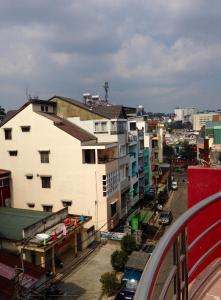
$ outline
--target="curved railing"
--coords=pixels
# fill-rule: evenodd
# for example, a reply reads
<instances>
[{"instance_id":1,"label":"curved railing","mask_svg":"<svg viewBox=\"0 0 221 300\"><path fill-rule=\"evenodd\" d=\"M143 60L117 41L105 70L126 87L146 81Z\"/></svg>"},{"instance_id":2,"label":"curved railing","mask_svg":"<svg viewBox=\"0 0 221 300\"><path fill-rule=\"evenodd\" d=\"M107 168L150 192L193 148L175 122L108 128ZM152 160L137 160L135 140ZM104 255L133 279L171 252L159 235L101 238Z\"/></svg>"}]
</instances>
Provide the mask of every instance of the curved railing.
<instances>
[{"instance_id":1,"label":"curved railing","mask_svg":"<svg viewBox=\"0 0 221 300\"><path fill-rule=\"evenodd\" d=\"M173 286L173 295L171 299L189 299L188 294L188 279L211 252L218 248L221 244L221 240L214 244L194 265L188 273L187 268L187 255L188 251L192 250L200 240L221 223L221 219L209 227L194 240L187 248L186 243L186 228L188 223L200 212L212 204L221 199L221 192L219 192L201 201L181 215L168 229L158 243L153 253L144 270L135 295L135 300L156 300L153 297L153 293L154 289L160 269L166 255L171 247L173 247L173 256L174 264L167 276L160 294L157 299L161 300L165 299L169 288L173 280L175 280L175 289ZM178 242L181 243L181 252L178 251ZM181 272L180 268L181 264L186 269Z\"/></svg>"}]
</instances>

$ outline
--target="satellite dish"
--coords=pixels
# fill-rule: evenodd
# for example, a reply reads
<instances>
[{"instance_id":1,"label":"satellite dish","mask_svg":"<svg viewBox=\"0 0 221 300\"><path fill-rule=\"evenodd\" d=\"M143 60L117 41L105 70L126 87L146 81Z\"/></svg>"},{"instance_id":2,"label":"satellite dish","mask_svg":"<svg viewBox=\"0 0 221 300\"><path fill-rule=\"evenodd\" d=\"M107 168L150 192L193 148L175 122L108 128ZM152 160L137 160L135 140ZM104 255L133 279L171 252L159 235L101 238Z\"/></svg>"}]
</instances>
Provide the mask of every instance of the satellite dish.
<instances>
[{"instance_id":1,"label":"satellite dish","mask_svg":"<svg viewBox=\"0 0 221 300\"><path fill-rule=\"evenodd\" d=\"M48 234L44 233L40 233L36 235L36 238L40 240L44 240L49 238L50 236Z\"/></svg>"}]
</instances>

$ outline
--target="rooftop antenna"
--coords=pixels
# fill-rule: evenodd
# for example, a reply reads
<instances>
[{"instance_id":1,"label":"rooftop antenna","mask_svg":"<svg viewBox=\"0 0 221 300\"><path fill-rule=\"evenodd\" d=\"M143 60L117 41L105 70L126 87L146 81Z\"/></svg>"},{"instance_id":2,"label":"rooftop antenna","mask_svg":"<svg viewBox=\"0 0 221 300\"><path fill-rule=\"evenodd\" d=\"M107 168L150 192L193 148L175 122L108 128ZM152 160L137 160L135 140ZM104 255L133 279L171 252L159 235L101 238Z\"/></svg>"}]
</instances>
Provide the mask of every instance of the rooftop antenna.
<instances>
[{"instance_id":1,"label":"rooftop antenna","mask_svg":"<svg viewBox=\"0 0 221 300\"><path fill-rule=\"evenodd\" d=\"M108 102L108 94L109 86L107 80L104 84L105 94L105 101Z\"/></svg>"}]
</instances>

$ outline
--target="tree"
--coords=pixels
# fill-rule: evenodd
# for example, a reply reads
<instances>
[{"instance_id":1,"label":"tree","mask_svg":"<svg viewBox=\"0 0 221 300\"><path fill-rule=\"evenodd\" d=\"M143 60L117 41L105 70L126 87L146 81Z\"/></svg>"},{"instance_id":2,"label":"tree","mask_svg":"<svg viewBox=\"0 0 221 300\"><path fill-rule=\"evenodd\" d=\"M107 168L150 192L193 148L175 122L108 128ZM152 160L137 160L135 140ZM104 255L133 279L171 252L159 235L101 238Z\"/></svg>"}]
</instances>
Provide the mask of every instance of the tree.
<instances>
[{"instance_id":1,"label":"tree","mask_svg":"<svg viewBox=\"0 0 221 300\"><path fill-rule=\"evenodd\" d=\"M163 156L164 156L166 160L171 161L171 160L174 156L174 148L171 146L165 144L163 147Z\"/></svg>"},{"instance_id":2,"label":"tree","mask_svg":"<svg viewBox=\"0 0 221 300\"><path fill-rule=\"evenodd\" d=\"M134 237L130 235L127 235L123 237L121 241L121 249L129 254L133 251L137 249L136 241L135 237Z\"/></svg>"},{"instance_id":3,"label":"tree","mask_svg":"<svg viewBox=\"0 0 221 300\"><path fill-rule=\"evenodd\" d=\"M191 160L196 159L196 151L195 153L194 149L192 145L189 145L189 143L185 141L183 144L183 147L181 151L181 156L185 159L189 161L193 161Z\"/></svg>"},{"instance_id":4,"label":"tree","mask_svg":"<svg viewBox=\"0 0 221 300\"><path fill-rule=\"evenodd\" d=\"M118 282L117 281L116 276L114 272L110 273L111 272L108 272L101 275L100 281L102 284L102 290L105 295L109 296L114 294L119 286Z\"/></svg>"},{"instance_id":5,"label":"tree","mask_svg":"<svg viewBox=\"0 0 221 300\"><path fill-rule=\"evenodd\" d=\"M0 106L0 121L3 119L6 114L5 111L5 109Z\"/></svg>"},{"instance_id":6,"label":"tree","mask_svg":"<svg viewBox=\"0 0 221 300\"><path fill-rule=\"evenodd\" d=\"M126 262L128 258L128 254L126 252L121 250L122 251L117 250L116 251L112 253L111 258L111 263L113 268L118 271L122 271L124 268Z\"/></svg>"}]
</instances>

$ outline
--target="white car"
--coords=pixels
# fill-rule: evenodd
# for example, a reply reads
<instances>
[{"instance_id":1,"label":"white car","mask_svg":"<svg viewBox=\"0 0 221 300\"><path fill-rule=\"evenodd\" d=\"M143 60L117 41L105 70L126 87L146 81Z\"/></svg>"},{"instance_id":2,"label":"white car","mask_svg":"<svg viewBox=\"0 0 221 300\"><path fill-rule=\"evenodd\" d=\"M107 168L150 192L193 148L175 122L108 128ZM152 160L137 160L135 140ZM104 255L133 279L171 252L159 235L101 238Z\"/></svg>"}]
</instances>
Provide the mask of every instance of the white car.
<instances>
[{"instance_id":1,"label":"white car","mask_svg":"<svg viewBox=\"0 0 221 300\"><path fill-rule=\"evenodd\" d=\"M172 191L173 190L177 190L178 188L178 186L177 181L172 181L171 186Z\"/></svg>"}]
</instances>

